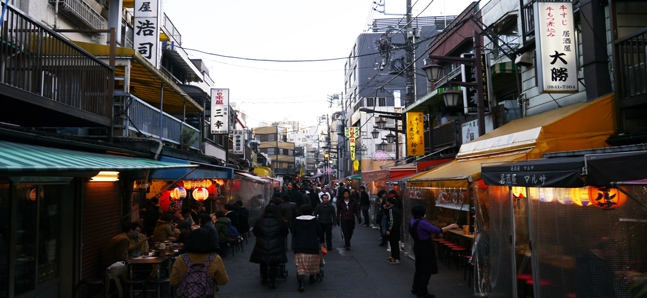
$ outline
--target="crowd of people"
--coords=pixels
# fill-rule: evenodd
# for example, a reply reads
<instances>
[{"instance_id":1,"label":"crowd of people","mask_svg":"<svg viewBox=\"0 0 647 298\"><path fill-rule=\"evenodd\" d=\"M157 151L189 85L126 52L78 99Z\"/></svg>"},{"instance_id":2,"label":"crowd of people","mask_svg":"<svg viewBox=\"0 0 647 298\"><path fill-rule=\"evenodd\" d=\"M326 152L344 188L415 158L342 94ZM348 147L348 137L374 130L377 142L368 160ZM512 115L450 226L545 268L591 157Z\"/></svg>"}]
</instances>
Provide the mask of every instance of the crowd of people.
<instances>
[{"instance_id":1,"label":"crowd of people","mask_svg":"<svg viewBox=\"0 0 647 298\"><path fill-rule=\"evenodd\" d=\"M351 241L356 224L369 228L371 224L369 211L374 203L376 207L375 224L379 227L380 235L378 246L389 246L390 255L385 261L390 264L400 264L400 243L403 226L402 201L396 191L379 191L374 202L371 201L365 187L353 188L340 183L337 187L291 182L282 189L276 190L270 203L265 206L262 214L250 228L249 213L240 200L233 204L225 204L222 209L210 215L200 204L171 213L162 211L156 198L151 199L142 209L141 220L125 225L122 233L110 239L104 251L103 262L107 269L106 276L113 279L126 276L125 266L110 266L117 262L123 262L146 255L160 243L171 242L183 244L169 276L169 283L181 292L191 291L185 280L195 264L202 265L205 276L209 276L207 286L215 290L205 292L207 297L217 297L217 286L227 283L228 278L222 257L226 256L229 249L230 231L232 227L243 234L251 231L256 239L249 261L259 264L261 283L271 289L276 289L276 278L282 275L288 260L287 252L292 250L298 278L298 291L304 292L306 282L313 283L322 275L323 257L327 251L333 249L332 230L340 225L343 250L351 250ZM407 225L414 241L414 253L416 257L416 270L411 292L420 297L434 297L426 292L431 274L437 273L436 257L430 240L433 234L439 234L447 229L456 228L455 224L440 229L423 220L425 209L417 205L412 210L413 220Z\"/></svg>"}]
</instances>

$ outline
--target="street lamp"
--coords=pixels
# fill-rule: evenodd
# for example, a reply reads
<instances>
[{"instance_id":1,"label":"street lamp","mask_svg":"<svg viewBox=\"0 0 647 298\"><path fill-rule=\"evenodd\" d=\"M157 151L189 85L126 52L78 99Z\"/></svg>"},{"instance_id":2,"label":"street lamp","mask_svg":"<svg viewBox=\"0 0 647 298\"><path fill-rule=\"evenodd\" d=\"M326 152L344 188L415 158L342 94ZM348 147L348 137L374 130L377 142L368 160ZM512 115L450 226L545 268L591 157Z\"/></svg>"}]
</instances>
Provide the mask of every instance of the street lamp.
<instances>
[{"instance_id":1,"label":"street lamp","mask_svg":"<svg viewBox=\"0 0 647 298\"><path fill-rule=\"evenodd\" d=\"M395 134L392 133L394 132L390 132L388 133L390 134L386 135L386 139L389 144L391 144L395 142L396 138Z\"/></svg>"},{"instance_id":2,"label":"street lamp","mask_svg":"<svg viewBox=\"0 0 647 298\"><path fill-rule=\"evenodd\" d=\"M375 123L377 126L377 128L381 129L385 129L387 121L384 119L380 117L379 119L375 121Z\"/></svg>"},{"instance_id":3,"label":"street lamp","mask_svg":"<svg viewBox=\"0 0 647 298\"><path fill-rule=\"evenodd\" d=\"M373 139L377 139L379 137L380 131L376 129L378 128L373 128L375 129L371 132Z\"/></svg>"},{"instance_id":4,"label":"street lamp","mask_svg":"<svg viewBox=\"0 0 647 298\"><path fill-rule=\"evenodd\" d=\"M377 144L379 150L385 151L387 148L388 143L384 140L383 139L382 143Z\"/></svg>"},{"instance_id":5,"label":"street lamp","mask_svg":"<svg viewBox=\"0 0 647 298\"><path fill-rule=\"evenodd\" d=\"M433 63L433 60L457 62L466 65L473 66L477 77L475 82L459 82L453 81L446 83L449 85L457 85L459 86L475 88L477 93L478 130L480 136L485 135L485 108L484 95L483 93L484 89L482 77L481 52L481 42L479 33L475 29L473 33L474 45L474 58L455 57L428 55L429 59L432 59L432 63L423 67L422 68L430 82L434 82L439 80L443 67L437 64ZM462 93L458 91L449 89L443 92L443 99L447 107L454 107L458 105L458 101Z\"/></svg>"}]
</instances>

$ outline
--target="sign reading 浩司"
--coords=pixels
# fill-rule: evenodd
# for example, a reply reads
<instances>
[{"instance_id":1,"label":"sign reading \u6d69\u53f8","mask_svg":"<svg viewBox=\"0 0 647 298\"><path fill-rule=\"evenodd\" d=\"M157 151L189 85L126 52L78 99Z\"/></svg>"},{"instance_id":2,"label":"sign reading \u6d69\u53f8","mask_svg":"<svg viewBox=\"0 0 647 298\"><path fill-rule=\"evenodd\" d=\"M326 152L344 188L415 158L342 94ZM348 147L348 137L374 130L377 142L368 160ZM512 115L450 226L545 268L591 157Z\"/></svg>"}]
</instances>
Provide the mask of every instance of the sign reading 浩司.
<instances>
[{"instance_id":1,"label":"sign reading \u6d69\u53f8","mask_svg":"<svg viewBox=\"0 0 647 298\"><path fill-rule=\"evenodd\" d=\"M212 88L211 91L211 126L210 124L212 134L229 134L229 89L225 88Z\"/></svg>"},{"instance_id":2,"label":"sign reading \u6d69\u53f8","mask_svg":"<svg viewBox=\"0 0 647 298\"><path fill-rule=\"evenodd\" d=\"M134 49L152 64L157 67L159 65L158 61L159 27L159 0L135 0L134 7L134 22L133 37Z\"/></svg>"},{"instance_id":3,"label":"sign reading \u6d69\u53f8","mask_svg":"<svg viewBox=\"0 0 647 298\"><path fill-rule=\"evenodd\" d=\"M576 46L572 2L535 2L534 6L535 18L535 27L537 46L538 87L540 92L574 92L578 91Z\"/></svg>"}]
</instances>

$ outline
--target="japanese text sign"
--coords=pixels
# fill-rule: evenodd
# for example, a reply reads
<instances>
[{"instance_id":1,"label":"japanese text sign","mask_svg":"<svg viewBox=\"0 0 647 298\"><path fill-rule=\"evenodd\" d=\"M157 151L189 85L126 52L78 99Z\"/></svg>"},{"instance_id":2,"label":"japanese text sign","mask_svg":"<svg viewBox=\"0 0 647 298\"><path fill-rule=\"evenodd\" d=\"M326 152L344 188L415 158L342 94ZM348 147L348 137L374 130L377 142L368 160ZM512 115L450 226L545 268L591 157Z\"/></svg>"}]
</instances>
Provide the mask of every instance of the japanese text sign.
<instances>
[{"instance_id":1,"label":"japanese text sign","mask_svg":"<svg viewBox=\"0 0 647 298\"><path fill-rule=\"evenodd\" d=\"M159 32L160 25L159 18L159 0L135 0L134 15L134 33L133 37L134 49L152 64L158 68Z\"/></svg>"},{"instance_id":2,"label":"japanese text sign","mask_svg":"<svg viewBox=\"0 0 647 298\"><path fill-rule=\"evenodd\" d=\"M359 127L349 127L345 128L345 136L348 138L349 142L350 156L352 161L356 161L356 140L360 135L360 131Z\"/></svg>"},{"instance_id":3,"label":"japanese text sign","mask_svg":"<svg viewBox=\"0 0 647 298\"><path fill-rule=\"evenodd\" d=\"M245 135L243 130L234 130L233 133L233 146L232 153L235 154L244 154Z\"/></svg>"},{"instance_id":4,"label":"japanese text sign","mask_svg":"<svg viewBox=\"0 0 647 298\"><path fill-rule=\"evenodd\" d=\"M535 2L534 6L535 14L535 30L537 38L537 48L538 86L540 92L574 92L578 91L576 45L572 2Z\"/></svg>"},{"instance_id":5,"label":"japanese text sign","mask_svg":"<svg viewBox=\"0 0 647 298\"><path fill-rule=\"evenodd\" d=\"M406 138L407 156L419 156L424 155L425 150L424 133L424 114L421 112L407 112L406 115L407 127Z\"/></svg>"},{"instance_id":6,"label":"japanese text sign","mask_svg":"<svg viewBox=\"0 0 647 298\"><path fill-rule=\"evenodd\" d=\"M211 88L211 134L229 134L229 89L219 88Z\"/></svg>"},{"instance_id":7,"label":"japanese text sign","mask_svg":"<svg viewBox=\"0 0 647 298\"><path fill-rule=\"evenodd\" d=\"M481 63L481 73L477 74L475 66L470 66L463 64L461 66L461 77L463 82L475 82L478 80L482 81L483 91L482 89L484 113L489 113L490 111L488 96L488 88L486 59L485 55L481 55L480 59L476 59L474 63ZM478 114L478 102L479 100L476 88L471 88L461 87L463 95L464 111L465 114ZM473 58L475 54L468 53L460 55L463 58Z\"/></svg>"}]
</instances>

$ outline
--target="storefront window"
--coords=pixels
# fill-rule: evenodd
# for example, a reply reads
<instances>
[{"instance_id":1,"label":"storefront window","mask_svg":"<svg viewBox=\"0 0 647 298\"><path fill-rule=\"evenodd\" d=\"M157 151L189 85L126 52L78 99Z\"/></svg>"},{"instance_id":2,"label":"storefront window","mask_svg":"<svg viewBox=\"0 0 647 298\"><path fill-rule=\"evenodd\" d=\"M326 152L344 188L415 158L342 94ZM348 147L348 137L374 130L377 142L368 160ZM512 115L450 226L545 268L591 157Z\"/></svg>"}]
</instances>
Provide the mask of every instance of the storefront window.
<instances>
[{"instance_id":1,"label":"storefront window","mask_svg":"<svg viewBox=\"0 0 647 298\"><path fill-rule=\"evenodd\" d=\"M16 295L22 294L35 289L36 285L54 278L58 276L60 221L59 209L60 205L60 194L59 187L53 186L22 185L16 187L13 197L13 202L17 205L15 217L15 250L16 256L14 286Z\"/></svg>"}]
</instances>

